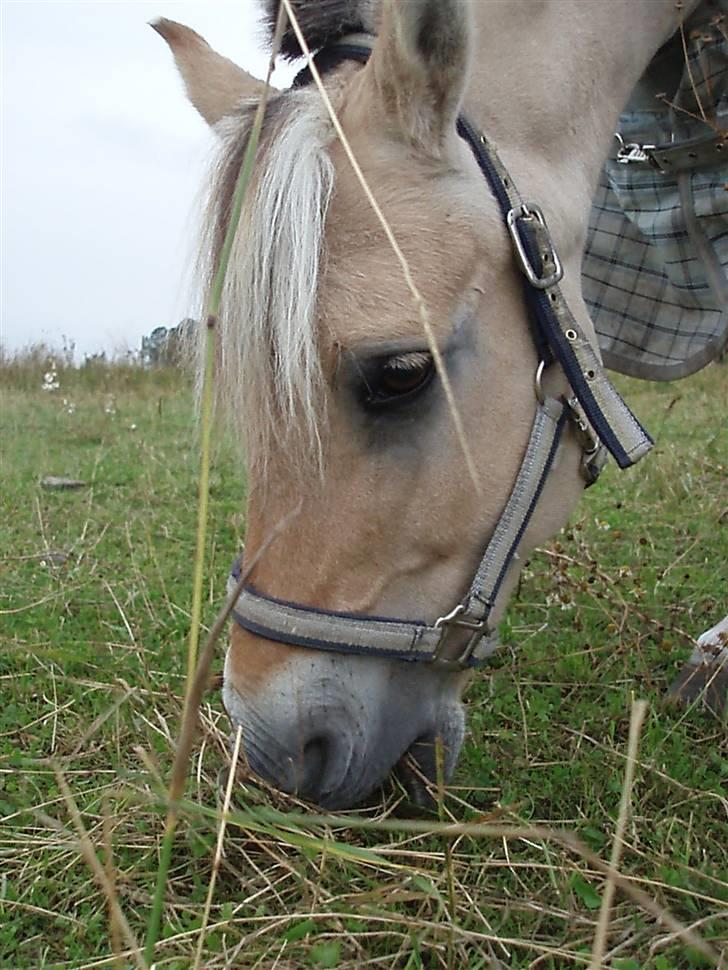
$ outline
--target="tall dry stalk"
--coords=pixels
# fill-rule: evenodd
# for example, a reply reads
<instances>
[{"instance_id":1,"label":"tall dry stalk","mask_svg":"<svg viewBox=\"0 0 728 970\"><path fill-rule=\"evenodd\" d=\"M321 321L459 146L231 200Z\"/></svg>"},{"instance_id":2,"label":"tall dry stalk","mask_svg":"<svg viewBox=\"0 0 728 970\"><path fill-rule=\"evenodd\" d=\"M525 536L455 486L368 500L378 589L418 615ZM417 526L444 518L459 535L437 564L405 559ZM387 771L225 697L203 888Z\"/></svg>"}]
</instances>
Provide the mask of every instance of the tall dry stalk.
<instances>
[{"instance_id":1,"label":"tall dry stalk","mask_svg":"<svg viewBox=\"0 0 728 970\"><path fill-rule=\"evenodd\" d=\"M246 192L251 178L270 89L270 81L286 21L285 10L280 7L267 73L236 184L231 212L209 298L206 317L207 326L201 408L201 422L202 426L196 552L194 568L192 613L189 639L186 688L180 740L168 792L168 807L160 855L155 892L149 919L145 947L145 960L151 966L158 937L178 815L179 802L184 793L187 764L199 698L195 702L196 686L200 680L197 660L201 616L204 557L206 544L212 423L216 325L219 312L224 282ZM189 738L188 746L181 745L183 735Z\"/></svg>"},{"instance_id":2,"label":"tall dry stalk","mask_svg":"<svg viewBox=\"0 0 728 970\"><path fill-rule=\"evenodd\" d=\"M195 956L193 970L198 970L202 965L202 954L212 903L216 881L222 857L227 820L231 802L233 785L237 775L237 768L242 736L242 728L238 725L233 751L231 764L226 786L213 865L207 893Z\"/></svg>"},{"instance_id":3,"label":"tall dry stalk","mask_svg":"<svg viewBox=\"0 0 728 970\"><path fill-rule=\"evenodd\" d=\"M383 231L390 247L399 265L403 277L419 315L425 337L439 378L441 382L455 431L472 483L478 495L482 492L480 477L466 436L461 414L456 403L449 376L433 331L427 304L415 282L408 260L400 247L393 230L382 210L353 151L327 92L310 49L302 31L290 0L281 0L281 6L285 11L300 47L306 58L308 68L321 97L332 124L357 180Z\"/></svg>"},{"instance_id":4,"label":"tall dry stalk","mask_svg":"<svg viewBox=\"0 0 728 970\"><path fill-rule=\"evenodd\" d=\"M631 799L634 782L640 733L648 707L646 700L638 700L633 703L630 722L627 756L627 760L618 816L604 891L602 900L589 970L598 970L602 965L606 949L609 932L609 919L616 889L616 882L624 841L624 836L631 803Z\"/></svg>"}]
</instances>

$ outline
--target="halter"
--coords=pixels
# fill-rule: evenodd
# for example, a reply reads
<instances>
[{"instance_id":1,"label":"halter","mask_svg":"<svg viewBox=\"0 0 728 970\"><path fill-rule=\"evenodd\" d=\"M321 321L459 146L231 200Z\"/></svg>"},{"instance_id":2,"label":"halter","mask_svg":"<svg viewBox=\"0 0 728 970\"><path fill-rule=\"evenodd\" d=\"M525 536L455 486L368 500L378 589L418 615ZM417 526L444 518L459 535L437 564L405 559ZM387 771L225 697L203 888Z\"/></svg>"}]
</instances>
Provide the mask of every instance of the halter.
<instances>
[{"instance_id":1,"label":"halter","mask_svg":"<svg viewBox=\"0 0 728 970\"><path fill-rule=\"evenodd\" d=\"M529 439L514 485L465 597L431 625L421 621L323 610L268 596L246 584L235 603L232 616L242 628L273 641L338 653L367 655L407 661L426 661L452 671L481 666L497 648L491 616L501 585L513 561L547 479L567 419L573 422L582 446L581 470L587 487L597 480L609 451L621 469L632 465L647 453L654 444L607 377L597 353L574 318L558 285L564 273L541 208L533 202L524 202L491 143L461 115L457 118L457 132L467 143L500 208L522 276L524 299L539 363L535 379L536 411ZM315 57L320 70L328 70L345 60L368 61L372 39L358 35L321 50ZM572 395L558 399L544 396L541 383L543 370L557 360L568 379ZM231 592L239 582L241 559L235 562L228 585ZM306 67L293 82L296 87L311 82L311 73ZM452 644L453 638L459 643L455 656Z\"/></svg>"}]
</instances>

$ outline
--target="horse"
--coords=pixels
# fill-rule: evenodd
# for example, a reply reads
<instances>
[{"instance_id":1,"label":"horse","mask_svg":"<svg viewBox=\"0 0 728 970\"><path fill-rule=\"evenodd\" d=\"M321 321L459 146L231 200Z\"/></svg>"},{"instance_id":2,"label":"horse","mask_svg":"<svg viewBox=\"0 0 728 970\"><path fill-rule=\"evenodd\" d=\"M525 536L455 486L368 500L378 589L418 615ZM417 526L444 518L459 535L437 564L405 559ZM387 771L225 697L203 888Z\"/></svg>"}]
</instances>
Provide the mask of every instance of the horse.
<instances>
[{"instance_id":1,"label":"horse","mask_svg":"<svg viewBox=\"0 0 728 970\"><path fill-rule=\"evenodd\" d=\"M464 736L463 688L494 648L494 633L529 551L560 531L602 465L605 445L624 467L648 452L651 440L616 393L602 367L594 327L582 294L581 271L593 195L623 107L655 54L697 8L697 0L520 0L509 3L452 0L296 0L296 21L283 29L281 52L292 60L313 49L331 110L306 67L292 88L271 94L227 272L217 333L217 391L243 445L249 481L245 559L232 573L239 592L224 668L223 701L232 725L240 728L248 767L275 787L333 810L360 804L395 768L415 792L408 753L426 778L451 777ZM202 250L210 278L217 267L236 182L263 84L214 51L192 29L162 18L152 24L171 49L192 103L217 134L220 148L206 207ZM698 642L672 693L690 700L710 682L725 694L728 618ZM266 10L272 35L281 4L268 0Z\"/></svg>"}]
</instances>

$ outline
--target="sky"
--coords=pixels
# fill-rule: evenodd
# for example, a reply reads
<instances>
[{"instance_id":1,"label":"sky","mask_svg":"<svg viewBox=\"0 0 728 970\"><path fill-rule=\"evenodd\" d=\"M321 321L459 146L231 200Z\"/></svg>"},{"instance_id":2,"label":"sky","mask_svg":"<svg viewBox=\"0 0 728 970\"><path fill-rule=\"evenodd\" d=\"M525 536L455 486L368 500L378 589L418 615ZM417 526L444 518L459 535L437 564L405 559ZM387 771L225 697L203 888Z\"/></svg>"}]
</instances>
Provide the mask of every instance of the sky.
<instances>
[{"instance_id":1,"label":"sky","mask_svg":"<svg viewBox=\"0 0 728 970\"><path fill-rule=\"evenodd\" d=\"M157 326L173 327L193 309L192 264L199 200L215 138L187 100L167 45L146 23L159 15L188 24L204 36L212 46L257 76L264 76L267 65L264 36L253 0L181 2L174 0L88 0L77 2L0 0L0 43L2 47L0 161L1 246L0 253L0 343L10 351L41 341L56 347L72 341L79 356L103 350L113 353L138 348L142 336Z\"/></svg>"}]
</instances>

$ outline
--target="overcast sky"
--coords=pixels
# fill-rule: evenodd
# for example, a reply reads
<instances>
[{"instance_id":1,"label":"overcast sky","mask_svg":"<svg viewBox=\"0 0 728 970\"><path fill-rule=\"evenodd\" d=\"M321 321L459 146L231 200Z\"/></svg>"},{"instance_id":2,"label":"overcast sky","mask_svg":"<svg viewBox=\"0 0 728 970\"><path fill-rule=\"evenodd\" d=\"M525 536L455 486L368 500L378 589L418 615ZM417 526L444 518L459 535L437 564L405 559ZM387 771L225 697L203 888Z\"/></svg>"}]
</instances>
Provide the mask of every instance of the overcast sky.
<instances>
[{"instance_id":1,"label":"overcast sky","mask_svg":"<svg viewBox=\"0 0 728 970\"><path fill-rule=\"evenodd\" d=\"M213 136L187 101L167 46L146 22L160 15L188 24L202 34L214 47L258 76L265 74L267 59L254 0L179 2L175 0L87 0L83 2L0 0L2 59L2 213L1 340L10 350L41 340L59 346L65 335L81 353L139 347L140 337L158 325L173 326L189 312L190 298L189 264L193 248L196 203L213 146Z\"/></svg>"}]
</instances>

